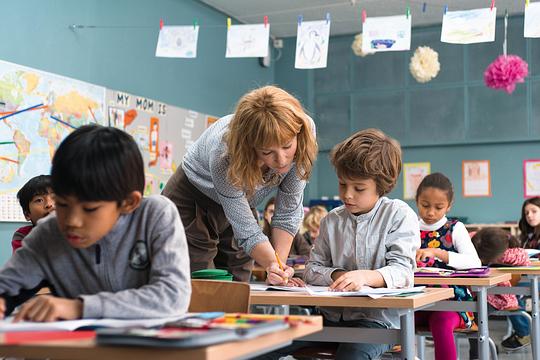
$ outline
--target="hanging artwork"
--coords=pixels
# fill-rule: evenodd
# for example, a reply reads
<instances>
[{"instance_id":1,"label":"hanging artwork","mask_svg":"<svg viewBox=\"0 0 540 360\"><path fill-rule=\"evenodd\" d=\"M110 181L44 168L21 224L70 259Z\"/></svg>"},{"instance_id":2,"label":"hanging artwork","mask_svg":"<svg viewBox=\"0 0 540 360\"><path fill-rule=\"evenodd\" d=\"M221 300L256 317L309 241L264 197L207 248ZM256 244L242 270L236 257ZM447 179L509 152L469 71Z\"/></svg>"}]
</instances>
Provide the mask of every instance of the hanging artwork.
<instances>
[{"instance_id":1,"label":"hanging artwork","mask_svg":"<svg viewBox=\"0 0 540 360\"><path fill-rule=\"evenodd\" d=\"M491 8L486 8L463 11L448 11L444 14L443 19L441 33L441 42L457 44L467 44L487 42L491 42L495 41L496 7Z\"/></svg>"},{"instance_id":2,"label":"hanging artwork","mask_svg":"<svg viewBox=\"0 0 540 360\"><path fill-rule=\"evenodd\" d=\"M540 2L536 2L532 3L528 3L525 7L524 14L524 37L529 38L527 37L534 38L540 38Z\"/></svg>"},{"instance_id":3,"label":"hanging artwork","mask_svg":"<svg viewBox=\"0 0 540 360\"><path fill-rule=\"evenodd\" d=\"M327 64L328 47L330 31L330 21L326 20L320 21L299 21L298 25L296 49L295 68L304 69L325 68Z\"/></svg>"},{"instance_id":4,"label":"hanging artwork","mask_svg":"<svg viewBox=\"0 0 540 360\"><path fill-rule=\"evenodd\" d=\"M430 162L418 162L416 163L403 163L403 169L404 199L415 199L417 189L424 177L430 174Z\"/></svg>"},{"instance_id":5,"label":"hanging artwork","mask_svg":"<svg viewBox=\"0 0 540 360\"><path fill-rule=\"evenodd\" d=\"M362 51L366 53L371 52L399 51L410 50L411 38L411 16L403 15L398 16L376 17L367 17L363 25L363 36Z\"/></svg>"},{"instance_id":6,"label":"hanging artwork","mask_svg":"<svg viewBox=\"0 0 540 360\"><path fill-rule=\"evenodd\" d=\"M524 196L527 198L540 196L540 159L529 160L524 160L523 165L524 189Z\"/></svg>"},{"instance_id":7,"label":"hanging artwork","mask_svg":"<svg viewBox=\"0 0 540 360\"><path fill-rule=\"evenodd\" d=\"M160 57L191 58L196 58L197 54L197 46L199 26L163 26L159 33L155 56Z\"/></svg>"},{"instance_id":8,"label":"hanging artwork","mask_svg":"<svg viewBox=\"0 0 540 360\"><path fill-rule=\"evenodd\" d=\"M477 161L462 161L462 177L463 197L486 197L491 196L490 177L490 164L489 160L481 160Z\"/></svg>"},{"instance_id":9,"label":"hanging artwork","mask_svg":"<svg viewBox=\"0 0 540 360\"><path fill-rule=\"evenodd\" d=\"M232 25L227 32L227 40L226 57L228 58L245 57L265 57L268 55L269 47L270 24L246 24L244 25Z\"/></svg>"}]
</instances>

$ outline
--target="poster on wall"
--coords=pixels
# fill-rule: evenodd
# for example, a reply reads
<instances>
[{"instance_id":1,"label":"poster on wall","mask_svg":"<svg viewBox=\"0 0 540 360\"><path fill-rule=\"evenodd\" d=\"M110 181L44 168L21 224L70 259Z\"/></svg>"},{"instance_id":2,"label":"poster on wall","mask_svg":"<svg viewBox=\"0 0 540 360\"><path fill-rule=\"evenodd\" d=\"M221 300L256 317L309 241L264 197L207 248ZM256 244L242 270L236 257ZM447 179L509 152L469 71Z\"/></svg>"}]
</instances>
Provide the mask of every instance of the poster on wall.
<instances>
[{"instance_id":1,"label":"poster on wall","mask_svg":"<svg viewBox=\"0 0 540 360\"><path fill-rule=\"evenodd\" d=\"M420 183L424 177L430 174L430 162L418 162L414 163L403 163L404 195L405 200L411 199L415 199L416 195L416 191Z\"/></svg>"},{"instance_id":2,"label":"poster on wall","mask_svg":"<svg viewBox=\"0 0 540 360\"><path fill-rule=\"evenodd\" d=\"M267 57L269 50L269 44L270 26L267 24L245 24L241 25L232 25L227 32L226 58L247 57Z\"/></svg>"},{"instance_id":3,"label":"poster on wall","mask_svg":"<svg viewBox=\"0 0 540 360\"><path fill-rule=\"evenodd\" d=\"M487 197L491 196L490 164L489 160L467 160L462 162L462 179L463 197Z\"/></svg>"},{"instance_id":4,"label":"poster on wall","mask_svg":"<svg viewBox=\"0 0 540 360\"><path fill-rule=\"evenodd\" d=\"M327 65L328 47L330 30L330 21L325 20L321 21L302 21L298 23L297 32L296 54L295 61L295 68L300 69L306 69L325 68Z\"/></svg>"},{"instance_id":5,"label":"poster on wall","mask_svg":"<svg viewBox=\"0 0 540 360\"><path fill-rule=\"evenodd\" d=\"M524 190L524 196L527 198L540 196L540 159L532 159L528 160L524 160L523 164Z\"/></svg>"},{"instance_id":6,"label":"poster on wall","mask_svg":"<svg viewBox=\"0 0 540 360\"><path fill-rule=\"evenodd\" d=\"M540 2L533 2L535 3L530 3L525 7L524 14L524 37L536 38L540 38Z\"/></svg>"}]
</instances>

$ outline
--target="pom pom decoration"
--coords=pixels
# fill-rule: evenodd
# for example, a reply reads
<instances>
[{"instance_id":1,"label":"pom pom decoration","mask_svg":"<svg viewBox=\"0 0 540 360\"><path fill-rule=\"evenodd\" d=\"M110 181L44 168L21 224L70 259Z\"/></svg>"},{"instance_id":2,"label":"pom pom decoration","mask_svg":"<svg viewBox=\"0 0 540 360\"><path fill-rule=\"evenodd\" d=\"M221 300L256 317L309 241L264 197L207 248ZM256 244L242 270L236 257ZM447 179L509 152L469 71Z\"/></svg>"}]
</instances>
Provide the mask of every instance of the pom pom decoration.
<instances>
[{"instance_id":1,"label":"pom pom decoration","mask_svg":"<svg viewBox=\"0 0 540 360\"><path fill-rule=\"evenodd\" d=\"M430 47L425 46L421 46L416 49L414 54L411 58L410 62L409 67L411 74L416 80L417 82L424 83L429 81L436 77L440 69L440 64L438 60L438 53Z\"/></svg>"},{"instance_id":2,"label":"pom pom decoration","mask_svg":"<svg viewBox=\"0 0 540 360\"><path fill-rule=\"evenodd\" d=\"M517 83L523 83L525 78L528 74L528 63L516 55L501 55L487 67L484 73L484 81L487 87L495 89L501 89L510 94L514 91Z\"/></svg>"},{"instance_id":3,"label":"pom pom decoration","mask_svg":"<svg viewBox=\"0 0 540 360\"><path fill-rule=\"evenodd\" d=\"M365 56L374 54L374 52L363 52L362 50L362 46L363 40L362 33L360 33L356 35L351 47L353 51L356 56L365 57Z\"/></svg>"}]
</instances>

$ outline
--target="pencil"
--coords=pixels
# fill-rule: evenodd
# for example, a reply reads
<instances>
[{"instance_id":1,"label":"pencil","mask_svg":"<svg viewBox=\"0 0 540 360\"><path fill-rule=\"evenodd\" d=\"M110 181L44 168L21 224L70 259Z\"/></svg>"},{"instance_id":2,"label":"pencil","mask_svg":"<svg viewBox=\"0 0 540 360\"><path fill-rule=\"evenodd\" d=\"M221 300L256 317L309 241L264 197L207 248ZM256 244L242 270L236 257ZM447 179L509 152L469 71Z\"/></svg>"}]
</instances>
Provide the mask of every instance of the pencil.
<instances>
[{"instance_id":1,"label":"pencil","mask_svg":"<svg viewBox=\"0 0 540 360\"><path fill-rule=\"evenodd\" d=\"M284 267L276 250L275 255L276 259L281 270L284 271ZM284 279L285 281L285 285L288 281L288 278L286 277Z\"/></svg>"}]
</instances>

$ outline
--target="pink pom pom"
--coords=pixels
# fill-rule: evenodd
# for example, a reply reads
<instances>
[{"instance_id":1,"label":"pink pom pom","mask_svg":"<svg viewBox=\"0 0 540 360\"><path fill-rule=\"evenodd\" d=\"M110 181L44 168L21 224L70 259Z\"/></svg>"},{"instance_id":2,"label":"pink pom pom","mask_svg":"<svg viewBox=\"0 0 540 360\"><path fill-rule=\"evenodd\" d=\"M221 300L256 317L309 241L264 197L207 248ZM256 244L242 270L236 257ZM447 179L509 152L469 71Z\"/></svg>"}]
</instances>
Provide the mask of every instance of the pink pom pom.
<instances>
[{"instance_id":1,"label":"pink pom pom","mask_svg":"<svg viewBox=\"0 0 540 360\"><path fill-rule=\"evenodd\" d=\"M495 89L502 89L511 94L515 89L516 83L523 83L525 78L528 74L528 63L516 55L501 55L488 66L484 73L484 79L486 86Z\"/></svg>"}]
</instances>

